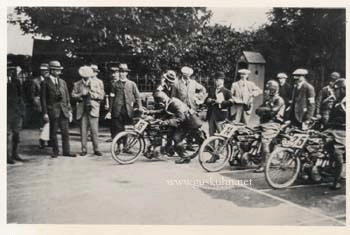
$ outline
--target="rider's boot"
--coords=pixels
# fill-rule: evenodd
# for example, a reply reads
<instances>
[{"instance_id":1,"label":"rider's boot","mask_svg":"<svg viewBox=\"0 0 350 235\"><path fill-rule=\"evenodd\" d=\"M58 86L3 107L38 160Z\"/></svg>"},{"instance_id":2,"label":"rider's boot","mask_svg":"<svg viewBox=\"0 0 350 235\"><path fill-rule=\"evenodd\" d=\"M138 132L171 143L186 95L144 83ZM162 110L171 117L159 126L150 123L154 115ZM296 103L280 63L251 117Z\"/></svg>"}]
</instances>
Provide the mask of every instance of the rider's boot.
<instances>
[{"instance_id":1,"label":"rider's boot","mask_svg":"<svg viewBox=\"0 0 350 235\"><path fill-rule=\"evenodd\" d=\"M259 167L253 172L257 173L261 173L264 172L265 168L266 157L269 153L270 152L264 151L262 149L261 154L261 163Z\"/></svg>"},{"instance_id":2,"label":"rider's boot","mask_svg":"<svg viewBox=\"0 0 350 235\"><path fill-rule=\"evenodd\" d=\"M175 151L178 155L181 158L175 161L176 164L182 164L189 163L191 159L190 158L186 158L185 155L186 150L185 149L182 145L176 145L175 147Z\"/></svg>"},{"instance_id":3,"label":"rider's boot","mask_svg":"<svg viewBox=\"0 0 350 235\"><path fill-rule=\"evenodd\" d=\"M335 178L333 183L331 187L333 189L340 189L342 187L340 182L341 182L343 168L342 164L343 160L343 153L341 151L337 151L336 149L335 154L336 161L335 164Z\"/></svg>"}]
</instances>

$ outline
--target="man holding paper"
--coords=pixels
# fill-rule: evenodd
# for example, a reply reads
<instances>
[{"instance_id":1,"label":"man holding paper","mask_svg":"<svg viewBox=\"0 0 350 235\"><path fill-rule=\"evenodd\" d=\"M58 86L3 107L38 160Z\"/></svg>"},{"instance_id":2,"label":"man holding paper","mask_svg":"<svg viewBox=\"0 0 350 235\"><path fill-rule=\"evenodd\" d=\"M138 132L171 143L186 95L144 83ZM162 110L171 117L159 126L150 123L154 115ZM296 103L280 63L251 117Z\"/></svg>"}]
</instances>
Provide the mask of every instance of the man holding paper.
<instances>
[{"instance_id":1,"label":"man holding paper","mask_svg":"<svg viewBox=\"0 0 350 235\"><path fill-rule=\"evenodd\" d=\"M209 92L208 96L205 101L208 107L207 118L209 125L209 135L212 136L216 131L219 132L222 130L222 124L224 120L228 117L228 109L233 103L232 95L231 91L225 88L224 85L225 74L222 72L217 72L214 77L215 81L215 86Z\"/></svg>"}]
</instances>

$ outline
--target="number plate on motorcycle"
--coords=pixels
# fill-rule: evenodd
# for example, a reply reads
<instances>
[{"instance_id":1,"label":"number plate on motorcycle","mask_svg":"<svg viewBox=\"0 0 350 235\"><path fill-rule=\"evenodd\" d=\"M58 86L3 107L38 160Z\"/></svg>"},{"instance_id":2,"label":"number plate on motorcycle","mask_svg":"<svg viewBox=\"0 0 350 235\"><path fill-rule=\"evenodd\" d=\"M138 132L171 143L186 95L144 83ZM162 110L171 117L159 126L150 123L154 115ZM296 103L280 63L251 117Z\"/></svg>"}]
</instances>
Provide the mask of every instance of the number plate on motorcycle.
<instances>
[{"instance_id":1,"label":"number plate on motorcycle","mask_svg":"<svg viewBox=\"0 0 350 235\"><path fill-rule=\"evenodd\" d=\"M307 140L307 136L303 134L296 134L289 139L290 140L284 139L282 141L282 146L285 147L299 148L303 148L304 145Z\"/></svg>"},{"instance_id":2,"label":"number plate on motorcycle","mask_svg":"<svg viewBox=\"0 0 350 235\"><path fill-rule=\"evenodd\" d=\"M135 125L134 129L139 133L142 133L144 131L148 124L149 123L143 120L141 118Z\"/></svg>"},{"instance_id":3,"label":"number plate on motorcycle","mask_svg":"<svg viewBox=\"0 0 350 235\"><path fill-rule=\"evenodd\" d=\"M233 135L236 129L236 126L228 124L227 125L226 124L224 128L220 133L220 135L225 137L229 137Z\"/></svg>"}]
</instances>

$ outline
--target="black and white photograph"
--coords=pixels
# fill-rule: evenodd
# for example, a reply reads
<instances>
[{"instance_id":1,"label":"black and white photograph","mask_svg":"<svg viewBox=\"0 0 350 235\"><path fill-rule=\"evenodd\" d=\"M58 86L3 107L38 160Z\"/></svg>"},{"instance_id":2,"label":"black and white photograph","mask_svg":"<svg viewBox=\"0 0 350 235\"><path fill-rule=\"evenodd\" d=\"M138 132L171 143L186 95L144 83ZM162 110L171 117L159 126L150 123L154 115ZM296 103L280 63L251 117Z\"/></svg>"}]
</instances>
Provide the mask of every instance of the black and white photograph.
<instances>
[{"instance_id":1,"label":"black and white photograph","mask_svg":"<svg viewBox=\"0 0 350 235\"><path fill-rule=\"evenodd\" d=\"M6 7L7 47L7 132L6 197L6 224L97 225L111 225L284 226L346 227L346 219L346 110L346 7L253 6L247 7L233 4L229 6L112 6L31 6L19 5Z\"/></svg>"}]
</instances>

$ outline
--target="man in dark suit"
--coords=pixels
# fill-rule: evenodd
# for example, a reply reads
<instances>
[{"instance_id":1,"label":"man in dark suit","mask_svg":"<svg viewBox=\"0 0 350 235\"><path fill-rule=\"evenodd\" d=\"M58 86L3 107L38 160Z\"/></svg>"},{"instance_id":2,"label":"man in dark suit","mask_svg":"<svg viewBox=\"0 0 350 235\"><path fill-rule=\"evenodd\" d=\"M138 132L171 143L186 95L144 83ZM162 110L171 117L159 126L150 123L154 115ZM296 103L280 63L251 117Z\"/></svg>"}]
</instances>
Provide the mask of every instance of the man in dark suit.
<instances>
[{"instance_id":1,"label":"man in dark suit","mask_svg":"<svg viewBox=\"0 0 350 235\"><path fill-rule=\"evenodd\" d=\"M165 92L169 98L170 96L171 98L173 88L175 83L177 80L177 79L175 71L171 70L169 70L164 74L162 75L161 82L157 87L156 90Z\"/></svg>"},{"instance_id":2,"label":"man in dark suit","mask_svg":"<svg viewBox=\"0 0 350 235\"><path fill-rule=\"evenodd\" d=\"M286 82L286 81L288 77L285 73L278 73L277 75L277 79L279 83L279 96L283 98L285 106L285 109L284 120L289 120L290 114L290 110L292 102L292 98L293 86Z\"/></svg>"},{"instance_id":3,"label":"man in dark suit","mask_svg":"<svg viewBox=\"0 0 350 235\"><path fill-rule=\"evenodd\" d=\"M97 73L95 73L92 67L86 66L80 67L78 72L82 79L74 83L74 87L72 92L72 96L77 102L76 116L77 120L80 120L81 127L81 135L82 151L80 156L87 156L87 143L88 129L90 126L90 130L92 138L94 153L97 156L102 156L102 154L99 150L98 145L98 122L100 110L100 103L104 98L104 87L102 81L96 77Z\"/></svg>"},{"instance_id":4,"label":"man in dark suit","mask_svg":"<svg viewBox=\"0 0 350 235\"><path fill-rule=\"evenodd\" d=\"M208 106L207 118L209 125L209 135L212 136L216 131L219 132L222 130L222 123L228 116L228 109L233 103L232 95L231 91L225 88L224 85L225 74L222 72L217 72L214 77L215 81L215 85L211 90L210 88L208 96L205 101Z\"/></svg>"},{"instance_id":5,"label":"man in dark suit","mask_svg":"<svg viewBox=\"0 0 350 235\"><path fill-rule=\"evenodd\" d=\"M57 131L60 126L62 136L62 140L63 156L72 157L76 157L70 153L69 134L69 123L72 119L72 115L69 94L67 86L64 80L59 78L60 74L63 69L59 61L50 61L49 64L50 75L42 84L42 91L41 96L43 115L43 119L50 122L50 131L53 143L53 153L52 157L57 158L59 154L57 135Z\"/></svg>"},{"instance_id":6,"label":"man in dark suit","mask_svg":"<svg viewBox=\"0 0 350 235\"><path fill-rule=\"evenodd\" d=\"M124 130L125 125L132 125L133 111L134 107L138 108L142 107L139 91L136 84L132 81L127 78L129 70L127 64L120 64L119 67L120 79L112 86L111 93L110 115L112 119L111 127L112 129L112 139L120 132Z\"/></svg>"},{"instance_id":7,"label":"man in dark suit","mask_svg":"<svg viewBox=\"0 0 350 235\"><path fill-rule=\"evenodd\" d=\"M33 79L31 86L31 90L30 93L31 99L33 106L33 116L36 117L36 120L41 120L42 114L42 108L40 96L41 96L41 85L44 80L49 77L50 73L49 72L49 68L47 63L42 63L39 68L40 70L40 76ZM46 145L46 141L49 141L49 124L48 122L44 123L40 122L40 127L41 129L39 141L39 147L43 149Z\"/></svg>"},{"instance_id":8,"label":"man in dark suit","mask_svg":"<svg viewBox=\"0 0 350 235\"><path fill-rule=\"evenodd\" d=\"M315 94L314 87L305 80L305 78L308 73L307 69L298 69L293 72L293 76L295 84L294 86L292 100L293 102L291 106L291 118L292 124L302 129L307 129L307 128L312 116L314 115L315 107Z\"/></svg>"},{"instance_id":9,"label":"man in dark suit","mask_svg":"<svg viewBox=\"0 0 350 235\"><path fill-rule=\"evenodd\" d=\"M16 72L16 67L10 65L8 66L7 75L7 164L15 164L15 160L23 162L26 161L20 157L18 153L18 147L20 140L20 132L22 128L23 120L25 113L24 93L23 84L24 82L20 76Z\"/></svg>"}]
</instances>

